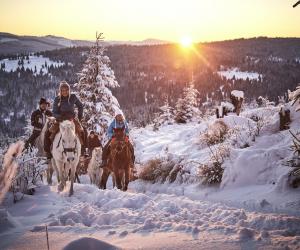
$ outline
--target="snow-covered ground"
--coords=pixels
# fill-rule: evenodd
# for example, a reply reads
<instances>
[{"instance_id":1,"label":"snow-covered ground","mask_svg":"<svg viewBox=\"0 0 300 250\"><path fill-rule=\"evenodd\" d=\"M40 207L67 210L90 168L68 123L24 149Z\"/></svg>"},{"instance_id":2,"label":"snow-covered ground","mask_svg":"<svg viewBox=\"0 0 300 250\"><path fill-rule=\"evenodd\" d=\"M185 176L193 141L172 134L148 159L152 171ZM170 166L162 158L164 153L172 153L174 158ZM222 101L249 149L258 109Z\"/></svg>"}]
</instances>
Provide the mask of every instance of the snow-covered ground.
<instances>
[{"instance_id":1,"label":"snow-covered ground","mask_svg":"<svg viewBox=\"0 0 300 250\"><path fill-rule=\"evenodd\" d=\"M254 72L247 72L241 71L237 68L231 68L233 69L222 70L217 72L220 76L224 77L227 79L231 79L234 77L236 78L234 79L239 79L246 80L247 78L250 80L257 80L262 76L258 73Z\"/></svg>"},{"instance_id":2,"label":"snow-covered ground","mask_svg":"<svg viewBox=\"0 0 300 250\"><path fill-rule=\"evenodd\" d=\"M65 63L60 61L56 62L57 61L53 61L46 57L41 56L37 56L33 55L35 56L29 56L29 60L24 60L24 64L23 65L25 70L29 69L33 71L35 75L42 73L43 75L48 73L48 68L46 67L50 67L52 64L53 66L54 67L60 67L64 65ZM4 63L5 65L4 70L7 72L15 71L19 68L20 70L23 66L18 64L19 60L17 59L11 60L7 59L3 59L1 60L0 61L0 65Z\"/></svg>"},{"instance_id":3,"label":"snow-covered ground","mask_svg":"<svg viewBox=\"0 0 300 250\"><path fill-rule=\"evenodd\" d=\"M88 242L102 247L105 243L112 244L103 249L114 249L113 246L128 249L300 249L300 196L299 189L292 189L286 186L286 175L290 168L284 165L293 156L290 150L291 137L288 131L279 131L278 107L266 107L243 111L240 117L233 115L228 116L221 120L231 129L231 134L223 144L230 146L230 154L224 162L225 171L220 186L205 186L200 184L199 175L199 165L210 161L210 150L201 140L201 136L208 127L214 126L216 119L210 116L198 122L162 126L158 131L154 131L152 126L131 130L131 137L135 146L139 172L142 171L148 160L156 158L177 163L183 166L184 170L173 183L152 183L139 180L130 183L128 193L113 189L110 184L107 190L101 190L89 184L87 176L81 176L82 184L75 184L73 197L68 197L68 192L57 193L57 187L43 185L37 189L35 196L27 196L20 202L12 204L7 201L5 208L1 209L0 236L0 249L46 249L45 225L48 225L50 244L50 249L81 249L74 244L87 247ZM254 115L264 118L259 135L254 138L251 133L257 128L257 123L250 119ZM300 124L300 115L292 110L292 119L291 130L296 131Z\"/></svg>"}]
</instances>

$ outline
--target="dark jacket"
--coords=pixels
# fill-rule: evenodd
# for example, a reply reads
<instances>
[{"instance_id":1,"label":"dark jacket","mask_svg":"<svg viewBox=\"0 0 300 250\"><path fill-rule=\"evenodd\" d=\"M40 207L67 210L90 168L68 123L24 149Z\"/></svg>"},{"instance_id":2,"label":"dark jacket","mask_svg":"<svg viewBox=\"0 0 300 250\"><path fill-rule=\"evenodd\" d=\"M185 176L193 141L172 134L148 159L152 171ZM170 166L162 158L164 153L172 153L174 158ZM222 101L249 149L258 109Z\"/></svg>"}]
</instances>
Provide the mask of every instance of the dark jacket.
<instances>
[{"instance_id":1,"label":"dark jacket","mask_svg":"<svg viewBox=\"0 0 300 250\"><path fill-rule=\"evenodd\" d=\"M54 101L53 108L53 115L56 119L61 121L73 118L75 118L75 105L78 109L78 119L81 120L83 115L83 105L80 100L79 100L75 94L72 94L68 97L63 97L57 96Z\"/></svg>"},{"instance_id":2,"label":"dark jacket","mask_svg":"<svg viewBox=\"0 0 300 250\"><path fill-rule=\"evenodd\" d=\"M89 150L93 150L96 147L102 147L101 143L98 136L96 134L92 139L90 135L88 138L88 144L87 146Z\"/></svg>"},{"instance_id":3,"label":"dark jacket","mask_svg":"<svg viewBox=\"0 0 300 250\"><path fill-rule=\"evenodd\" d=\"M34 111L31 116L31 124L34 128L36 130L42 130L43 127L46 121L46 116L52 116L52 112L48 110L44 111L38 109Z\"/></svg>"}]
</instances>

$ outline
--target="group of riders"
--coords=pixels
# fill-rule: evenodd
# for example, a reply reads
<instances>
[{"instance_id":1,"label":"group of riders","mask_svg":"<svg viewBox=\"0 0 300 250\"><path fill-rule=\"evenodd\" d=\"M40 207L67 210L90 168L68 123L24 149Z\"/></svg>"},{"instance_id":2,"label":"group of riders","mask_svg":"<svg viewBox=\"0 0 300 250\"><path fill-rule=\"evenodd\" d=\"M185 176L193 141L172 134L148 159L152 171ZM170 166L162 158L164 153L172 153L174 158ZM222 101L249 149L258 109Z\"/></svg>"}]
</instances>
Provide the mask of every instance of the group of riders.
<instances>
[{"instance_id":1,"label":"group of riders","mask_svg":"<svg viewBox=\"0 0 300 250\"><path fill-rule=\"evenodd\" d=\"M52 159L51 150L51 145L56 135L59 131L59 123L66 120L70 120L74 122L75 126L75 131L80 140L82 147L81 155L85 157L86 149L88 149L88 154L91 155L92 151L95 147L102 147L101 143L98 136L94 131L90 131L89 136L87 131L86 124L83 120L83 108L84 106L78 97L73 93L71 93L70 85L66 81L62 81L59 86L59 92L54 101L52 111L50 109L50 103L45 98L41 98L39 102L39 108L32 113L31 118L31 124L33 127L33 132L25 144L25 149L34 146L36 140L41 134L42 130L46 123L48 117L54 117L55 121L46 131L44 137L44 150L48 159ZM131 159L133 165L135 160L133 147L129 140L129 131L128 124L121 112L118 112L108 128L107 133L108 141L103 148L102 161L101 167L106 167L110 151L110 144L114 137L114 129L124 129L125 138L131 152ZM77 107L77 118L75 110Z\"/></svg>"}]
</instances>

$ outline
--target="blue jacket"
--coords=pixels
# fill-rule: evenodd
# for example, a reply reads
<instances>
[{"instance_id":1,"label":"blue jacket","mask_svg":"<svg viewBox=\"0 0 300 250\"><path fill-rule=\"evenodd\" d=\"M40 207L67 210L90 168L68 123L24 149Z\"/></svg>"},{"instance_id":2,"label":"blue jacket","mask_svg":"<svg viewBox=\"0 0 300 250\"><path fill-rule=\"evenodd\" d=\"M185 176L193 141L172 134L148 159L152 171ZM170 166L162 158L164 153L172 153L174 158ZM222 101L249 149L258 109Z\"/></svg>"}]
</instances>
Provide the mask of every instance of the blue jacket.
<instances>
[{"instance_id":1,"label":"blue jacket","mask_svg":"<svg viewBox=\"0 0 300 250\"><path fill-rule=\"evenodd\" d=\"M72 94L68 97L63 97L57 96L54 101L53 108L53 115L56 119L61 120L65 120L70 119L75 117L75 105L78 109L78 119L81 120L83 116L83 105L80 100L79 100L75 94Z\"/></svg>"},{"instance_id":2,"label":"blue jacket","mask_svg":"<svg viewBox=\"0 0 300 250\"><path fill-rule=\"evenodd\" d=\"M114 119L111 123L108 129L108 135L109 139L112 139L112 137L114 133L113 129L116 128L123 128L121 127L125 126L125 132L128 137L129 135L129 131L128 124L126 120L125 121L120 123L115 120L117 119Z\"/></svg>"}]
</instances>

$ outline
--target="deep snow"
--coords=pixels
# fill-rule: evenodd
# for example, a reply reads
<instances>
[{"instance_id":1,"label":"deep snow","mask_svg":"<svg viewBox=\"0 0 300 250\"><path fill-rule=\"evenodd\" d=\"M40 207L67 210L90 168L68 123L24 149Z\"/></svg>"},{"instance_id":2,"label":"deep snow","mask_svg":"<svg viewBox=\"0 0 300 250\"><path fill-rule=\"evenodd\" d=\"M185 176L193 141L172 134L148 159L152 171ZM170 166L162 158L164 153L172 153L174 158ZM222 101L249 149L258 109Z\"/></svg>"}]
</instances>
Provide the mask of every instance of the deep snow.
<instances>
[{"instance_id":1,"label":"deep snow","mask_svg":"<svg viewBox=\"0 0 300 250\"><path fill-rule=\"evenodd\" d=\"M300 248L300 196L299 189L292 189L286 186L287 174L290 169L284 164L292 157L291 144L291 137L288 131L279 131L278 107L265 107L243 111L240 117L233 115L224 118L223 120L233 132L224 142L230 149L230 155L224 162L225 171L221 185L210 187L199 184L199 164L209 161L209 149L200 139L203 132L217 120L213 117L206 117L199 123L194 122L183 125L166 125L154 132L152 126L131 130L131 137L135 146L139 172L148 160L157 158L181 163L186 171L172 183L146 183L140 180L130 183L128 192L123 192L113 189L110 184L108 190L101 190L89 184L87 176L82 176L82 184L74 184L74 196L68 198L68 192L57 193L57 187L42 185L33 196L27 196L16 204L11 204L7 199L5 208L1 209L2 218L7 218L0 222L0 237L0 249L45 249L45 224L47 224L50 236L50 249L61 249L73 243L81 237L91 237L96 239L99 244L106 242L118 247L129 249L219 249L293 249ZM254 115L263 117L260 133L254 140L251 131L256 129L257 123L249 118ZM300 124L300 114L291 110L292 119L291 130L296 131ZM83 239L78 242L94 240Z\"/></svg>"}]
</instances>

